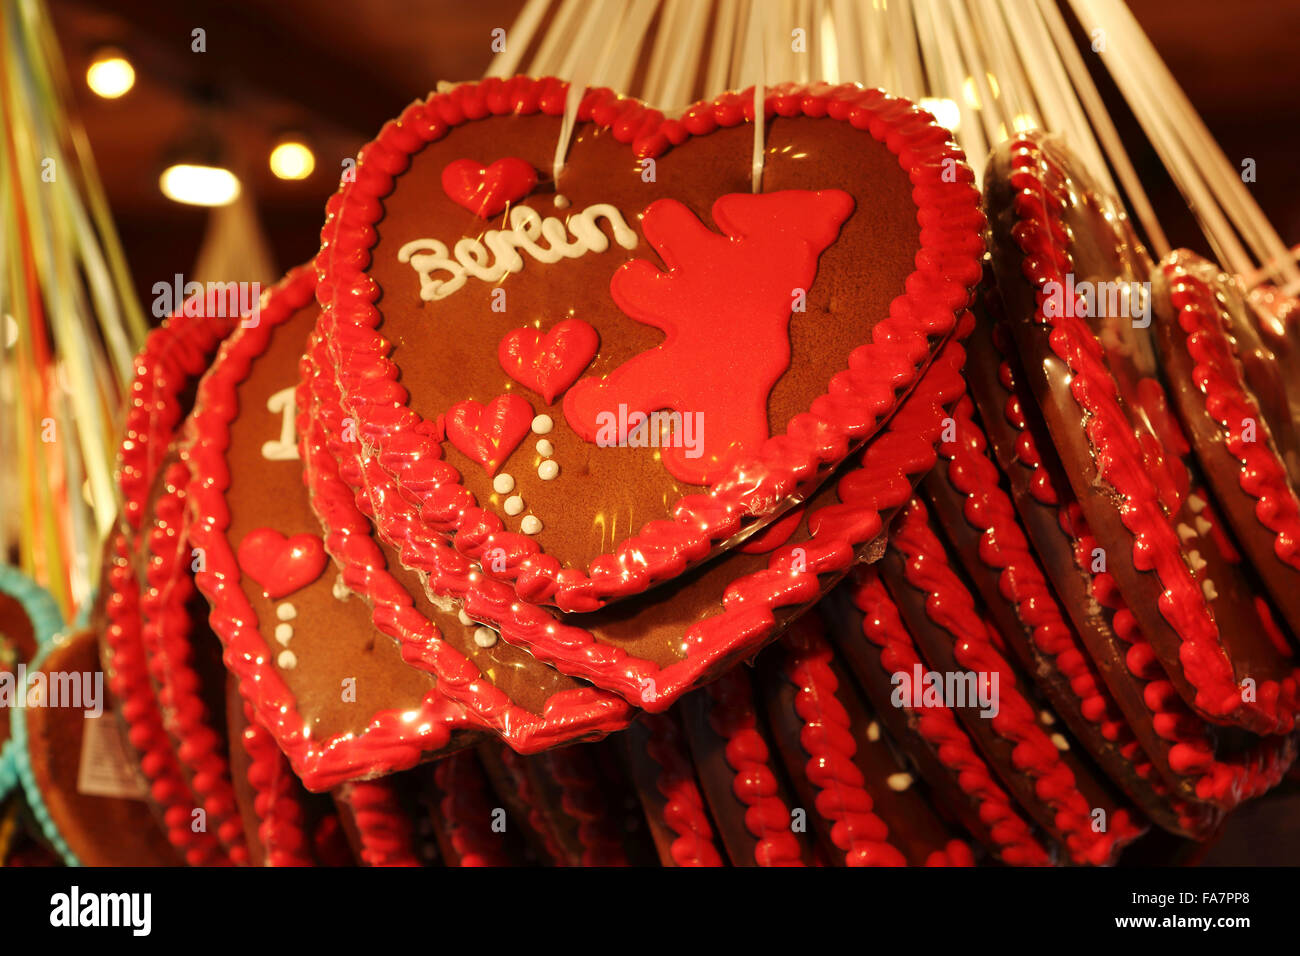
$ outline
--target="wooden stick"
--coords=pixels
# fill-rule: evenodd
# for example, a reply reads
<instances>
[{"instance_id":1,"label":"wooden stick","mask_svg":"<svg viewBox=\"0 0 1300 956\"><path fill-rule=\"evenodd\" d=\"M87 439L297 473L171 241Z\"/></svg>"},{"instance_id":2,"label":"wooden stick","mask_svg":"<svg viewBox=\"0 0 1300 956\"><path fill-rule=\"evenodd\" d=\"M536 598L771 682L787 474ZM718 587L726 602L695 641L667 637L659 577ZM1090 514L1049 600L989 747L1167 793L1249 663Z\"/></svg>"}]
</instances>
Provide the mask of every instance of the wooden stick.
<instances>
[{"instance_id":1,"label":"wooden stick","mask_svg":"<svg viewBox=\"0 0 1300 956\"><path fill-rule=\"evenodd\" d=\"M508 77L515 74L552 0L528 0L507 32L505 47L501 52L495 55L485 74L486 77Z\"/></svg>"}]
</instances>

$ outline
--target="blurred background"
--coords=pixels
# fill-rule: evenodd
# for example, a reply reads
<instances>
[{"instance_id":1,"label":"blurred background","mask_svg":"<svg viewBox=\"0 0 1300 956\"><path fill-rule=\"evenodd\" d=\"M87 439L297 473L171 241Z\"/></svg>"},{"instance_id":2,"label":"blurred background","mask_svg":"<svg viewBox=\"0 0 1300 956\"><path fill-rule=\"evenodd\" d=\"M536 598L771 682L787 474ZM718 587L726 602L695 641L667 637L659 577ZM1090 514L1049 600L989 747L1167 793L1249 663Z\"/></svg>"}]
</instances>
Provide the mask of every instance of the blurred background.
<instances>
[{"instance_id":1,"label":"blurred background","mask_svg":"<svg viewBox=\"0 0 1300 956\"><path fill-rule=\"evenodd\" d=\"M192 271L209 221L206 208L174 202L160 191L159 174L168 164L196 153L214 157L238 176L280 270L306 260L316 251L323 203L337 183L342 162L413 98L426 94L439 81L478 78L489 64L491 29L509 27L523 0L367 0L363 3L307 0L50 0L49 7L81 113L142 302L150 301L152 283ZM1232 162L1256 159L1258 180L1249 187L1286 242L1300 243L1300 194L1294 179L1300 136L1300 61L1294 46L1300 31L1300 3L1278 0L1130 0L1130 6ZM1184 203L1119 98L1096 56L1090 65L1172 242L1209 252ZM91 91L86 72L98 62L97 81L104 92L115 93L131 78L131 88L111 99ZM204 52L195 52L194 30L202 29ZM271 156L277 145L280 176L272 171Z\"/></svg>"}]
</instances>

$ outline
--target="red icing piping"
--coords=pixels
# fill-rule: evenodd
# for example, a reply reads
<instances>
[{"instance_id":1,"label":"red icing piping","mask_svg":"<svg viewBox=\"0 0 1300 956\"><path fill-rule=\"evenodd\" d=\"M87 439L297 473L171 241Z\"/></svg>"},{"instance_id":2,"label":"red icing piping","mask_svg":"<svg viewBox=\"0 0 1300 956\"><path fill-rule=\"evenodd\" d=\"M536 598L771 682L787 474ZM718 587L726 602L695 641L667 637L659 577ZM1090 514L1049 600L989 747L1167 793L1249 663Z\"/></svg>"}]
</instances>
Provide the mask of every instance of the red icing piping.
<instances>
[{"instance_id":1,"label":"red icing piping","mask_svg":"<svg viewBox=\"0 0 1300 956\"><path fill-rule=\"evenodd\" d=\"M304 366L304 378L298 390L301 449L313 507L322 525L326 547L342 569L345 584L369 600L376 627L400 643L405 661L437 676L439 693L463 706L476 721L496 732L518 752L531 753L581 737L600 735L625 727L633 715L630 707L616 696L590 687L563 691L549 698L541 717L515 704L506 694L490 682L470 659L443 639L438 627L416 608L412 597L387 569L384 556L374 539L372 525L360 508L389 496L389 481L379 493L365 484L370 473L383 480L384 472L356 465L343 452L337 461L328 448L325 435L340 413L329 378L318 374L311 360L321 354L321 344L313 339ZM428 585L437 595L460 597L480 580L466 559L435 535L427 543L440 558L429 575ZM505 600L513 597L504 585L497 585L497 593ZM526 609L534 616L551 618L539 609ZM404 562L408 552L399 551Z\"/></svg>"},{"instance_id":2,"label":"red icing piping","mask_svg":"<svg viewBox=\"0 0 1300 956\"><path fill-rule=\"evenodd\" d=\"M568 855L560 845L551 823L541 809L540 801L522 757L505 747L500 747L497 752L501 763L510 776L519 800L527 809L528 824L542 844L542 848L552 863L558 866L568 866L570 862Z\"/></svg>"},{"instance_id":3,"label":"red icing piping","mask_svg":"<svg viewBox=\"0 0 1300 956\"><path fill-rule=\"evenodd\" d=\"M352 813L360 846L360 856L365 865L373 867L421 867L415 848L412 822L389 780L347 782L340 789L340 796Z\"/></svg>"},{"instance_id":4,"label":"red icing piping","mask_svg":"<svg viewBox=\"0 0 1300 956\"><path fill-rule=\"evenodd\" d=\"M880 510L901 506L911 494L913 481L933 465L946 404L960 396L966 388L961 373L965 353L958 343L947 343L882 433L874 437L863 452L862 466L842 479L838 490L844 504L824 508L808 517L812 539L773 550L767 568L738 578L724 591L722 612L694 623L684 634L685 658L666 667L628 654L620 646L599 644L588 630L558 620L545 610L521 602L509 586L482 575L441 536L400 507L375 524L393 528L401 562L427 576L426 586L436 594L458 598L471 618L497 627L503 637L566 674L595 682L655 712L663 711L722 662L762 646L776 623L775 609L811 603L856 560L855 547L876 538L880 531ZM330 493L330 507L315 506L327 529L337 520L332 513L359 505L383 512L401 501L400 491L373 457L359 458L342 443L328 442L338 461L339 474L357 494L353 504L345 495ZM300 389L308 478L316 495L331 468L321 453L319 428L337 434L342 414L332 380L310 367L304 373L306 392ZM372 600L407 608L410 599L370 556L374 543L355 533L348 549L337 552L347 583ZM541 749L525 732L530 724L507 724L502 734L516 751ZM401 619L416 634L421 618L412 611ZM963 312L957 335L967 333L972 317ZM365 518L354 518L358 532L372 530ZM347 569L354 565L374 575L370 581ZM622 726L627 716L609 716L610 725Z\"/></svg>"},{"instance_id":5,"label":"red icing piping","mask_svg":"<svg viewBox=\"0 0 1300 956\"><path fill-rule=\"evenodd\" d=\"M199 803L184 776L164 725L148 670L144 646L140 639L139 586L124 534L116 534L107 579L110 594L107 600L105 642L111 657L106 663L106 680L127 727L129 741L141 757L140 763L152 800L162 810L164 829L171 844L179 850L189 866L228 865L232 863L213 832L192 830L191 812Z\"/></svg>"},{"instance_id":6,"label":"red icing piping","mask_svg":"<svg viewBox=\"0 0 1300 956\"><path fill-rule=\"evenodd\" d=\"M434 780L443 795L437 806L449 832L449 838L462 867L493 867L508 866L512 863L504 849L502 835L493 832L487 794L487 780L473 751L462 751L436 763L433 768Z\"/></svg>"},{"instance_id":7,"label":"red icing piping","mask_svg":"<svg viewBox=\"0 0 1300 956\"><path fill-rule=\"evenodd\" d=\"M907 866L907 858L889 840L889 829L875 812L862 772L853 759L858 749L847 711L837 697L838 681L830 666L834 652L822 637L806 627L796 627L781 640L787 653L783 668L786 678L798 688L794 703L795 713L802 723L799 734L800 745L808 756L803 773L818 792L815 805L817 812L832 823L830 840L845 854L846 866Z\"/></svg>"},{"instance_id":8,"label":"red icing piping","mask_svg":"<svg viewBox=\"0 0 1300 956\"><path fill-rule=\"evenodd\" d=\"M192 866L231 862L212 832L192 830L191 811L200 803L185 776L169 739L149 672L148 658L143 642L140 584L133 564L141 546L141 527L153 484L182 416L180 394L205 370L210 355L234 324L234 319L189 315L184 306L148 335L144 347L134 360L135 377L132 382L116 476L123 498L120 529L114 540L108 568L105 643L110 655L107 677L112 694L119 701L132 746L141 754L141 765L153 799L162 810L168 839ZM185 305L191 307L201 304L191 298Z\"/></svg>"},{"instance_id":9,"label":"red icing piping","mask_svg":"<svg viewBox=\"0 0 1300 956\"><path fill-rule=\"evenodd\" d=\"M670 846L670 854L676 866L721 867L724 863L715 843L703 797L698 787L691 762L686 753L682 733L673 717L662 714L645 714L640 721L648 732L646 753L660 768L655 781L656 788L666 801L663 810L664 822L677 837Z\"/></svg>"},{"instance_id":10,"label":"red icing piping","mask_svg":"<svg viewBox=\"0 0 1300 956\"><path fill-rule=\"evenodd\" d=\"M1106 832L1093 831L1090 804L1079 790L1074 775L1040 725L1029 702L1019 692L1012 671L995 646L992 631L975 607L972 597L949 564L945 548L929 527L925 506L915 497L901 513L890 545L904 558L904 575L909 585L927 595L925 606L927 616L952 636L955 661L962 667L980 674L998 674L999 711L989 722L993 731L1014 745L1012 757L1016 769L1035 780L1035 792L1054 812L1055 824L1065 840L1068 851L1076 862L1100 865L1110 862L1120 848L1142 833L1126 809L1114 810Z\"/></svg>"},{"instance_id":11,"label":"red icing piping","mask_svg":"<svg viewBox=\"0 0 1300 956\"><path fill-rule=\"evenodd\" d=\"M298 784L286 760L269 733L257 721L252 709L246 702L242 702L246 723L240 742L250 760L247 772L247 780L254 793L254 809L258 820L257 835L264 849L264 865L277 867L314 865L315 861L305 832L303 807L297 793Z\"/></svg>"},{"instance_id":12,"label":"red icing piping","mask_svg":"<svg viewBox=\"0 0 1300 956\"><path fill-rule=\"evenodd\" d=\"M561 809L577 823L577 837L582 848L580 862L581 866L628 866L629 862L621 839L619 807L611 807L599 784L595 768L585 747L568 747L550 751L535 759L544 761L552 779L561 789Z\"/></svg>"},{"instance_id":13,"label":"red icing piping","mask_svg":"<svg viewBox=\"0 0 1300 956\"><path fill-rule=\"evenodd\" d=\"M867 131L894 152L912 180L921 228L917 268L868 343L853 352L848 369L832 378L829 391L791 421L785 434L771 437L705 493L682 497L672 510L672 519L652 522L587 569L564 568L529 536L507 532L498 516L477 506L407 402L396 367L387 357L392 347L376 329L382 318L373 303L379 291L365 271L383 201L414 152L466 121L499 114L562 114L568 86L556 80L518 77L464 85L412 104L359 153L355 179L330 198L317 265L321 277L319 333L328 343L348 415L364 422L361 453L391 473L405 499L419 503L419 519L438 532L456 532L456 548L476 558L497 547L507 552L505 575L523 600L553 602L563 610L588 611L681 573L741 530L744 517L767 515L823 468L843 459L853 445L869 436L897 403L894 388L915 380L918 365L931 350L929 338L947 335L979 277L981 214L961 153L929 116L905 102L852 86L778 87L768 92L766 115L831 117ZM607 129L638 156L657 156L671 146L753 118L752 96L731 93L692 107L678 120L668 120L639 103L596 88L584 95L577 119ZM381 511L380 530L391 541L400 537Z\"/></svg>"},{"instance_id":14,"label":"red icing piping","mask_svg":"<svg viewBox=\"0 0 1300 956\"><path fill-rule=\"evenodd\" d=\"M1097 727L1103 738L1116 745L1143 779L1148 776L1150 766L1079 637L1067 621L1021 529L1012 502L999 485L1000 471L987 454L987 439L973 417L973 405L968 396L957 403L953 415L957 431L955 441L939 445L939 456L949 459L945 477L963 497L963 515L971 526L981 532L977 555L982 562L998 572L999 591L1014 605L1018 618L1029 631L1033 644L1066 680L1083 717Z\"/></svg>"},{"instance_id":15,"label":"red icing piping","mask_svg":"<svg viewBox=\"0 0 1300 956\"><path fill-rule=\"evenodd\" d=\"M1052 858L1008 795L997 782L984 758L980 755L950 709L945 706L917 708L907 707L916 731L933 749L936 756L953 774L960 789L975 801L979 818L988 828L999 858L1009 865L1051 865ZM924 665L892 599L888 594L874 567L864 566L855 573L851 590L852 602L864 615L862 626L864 638L880 648L881 668L889 673L911 673L916 665Z\"/></svg>"},{"instance_id":16,"label":"red icing piping","mask_svg":"<svg viewBox=\"0 0 1300 956\"><path fill-rule=\"evenodd\" d=\"M212 727L212 717L200 694L200 678L191 665L190 645L192 622L186 605L194 590L189 565L185 487L190 473L182 462L173 462L164 470L164 486L153 508L153 527L146 533L148 562L145 573L148 586L140 598L141 635L165 728L178 745L177 756L189 777L191 787L206 813L208 823L228 850L232 863L247 864L250 859L223 743Z\"/></svg>"},{"instance_id":17,"label":"red icing piping","mask_svg":"<svg viewBox=\"0 0 1300 956\"><path fill-rule=\"evenodd\" d=\"M1274 552L1281 561L1300 571L1300 504L1259 409L1246 384L1223 325L1222 308L1216 301L1214 290L1193 271L1194 264L1184 257L1162 265L1170 284L1171 303L1178 309L1178 326L1185 335L1185 345L1193 361L1192 379L1204 399L1207 414L1218 424L1227 450L1241 464L1236 477L1243 492L1257 500L1255 512L1260 523L1275 535ZM1245 420L1252 420L1260 433L1255 441L1244 441L1243 432Z\"/></svg>"},{"instance_id":18,"label":"red icing piping","mask_svg":"<svg viewBox=\"0 0 1300 956\"><path fill-rule=\"evenodd\" d=\"M329 740L316 740L298 709L295 698L273 665L256 614L241 588L241 573L226 533L231 519L225 496L230 480L227 453L231 423L238 413L237 387L248 375L254 360L265 352L272 330L311 302L316 278L310 269L298 268L267 293L257 326L242 328L224 344L212 368L199 385L196 408L187 425L183 454L190 463L192 476L187 491L193 517L190 532L191 545L204 549L207 564L196 575L196 583L212 604L211 624L224 643L226 668L236 675L241 696L251 704L258 720L270 731L308 789L321 790L363 774L403 769L414 765L424 754L445 747L453 731L475 726L465 711L434 688L424 700L414 720L404 711L388 710L376 714L361 734L342 733Z\"/></svg>"},{"instance_id":19,"label":"red icing piping","mask_svg":"<svg viewBox=\"0 0 1300 956\"><path fill-rule=\"evenodd\" d=\"M1278 783L1296 757L1296 742L1290 737L1267 738L1233 761L1218 761L1207 724L1188 707L1174 687L1108 571L1093 572L1092 556L1099 547L1076 500L1061 501L1020 406L1013 371L1008 360L999 365L999 381L1010 394L1005 405L1006 420L1020 433L1016 445L1017 460L1037 476L1032 486L1040 490L1036 497L1043 504L1057 508L1058 522L1073 550L1076 565L1090 577L1092 595L1099 604L1112 612L1111 628L1130 647L1124 658L1127 671L1143 688L1142 700L1152 714L1155 733L1171 743L1166 760L1172 773L1193 778L1197 797L1228 811L1246 799L1265 793ZM1172 806L1189 831L1203 828L1195 818L1196 810L1177 800Z\"/></svg>"},{"instance_id":20,"label":"red icing piping","mask_svg":"<svg viewBox=\"0 0 1300 956\"><path fill-rule=\"evenodd\" d=\"M1039 304L1033 319L1050 327L1049 348L1071 370L1070 393L1086 416L1085 431L1094 449L1099 474L1125 501L1120 518L1133 536L1133 567L1155 573L1163 589L1158 610L1181 640L1179 658L1187 679L1196 690L1197 707L1219 718L1230 718L1243 708L1257 713L1267 731L1287 733L1294 724L1298 703L1296 672L1281 680L1259 680L1256 703L1246 705L1207 601L1184 558L1180 539L1161 505L1159 489L1142 462L1146 460L1138 438L1118 398L1116 381L1108 372L1100 343L1074 309L1052 310L1068 314L1051 317L1044 315L1042 285L1052 281L1065 288L1065 276L1072 268L1072 259L1058 238L1066 234L1062 199L1044 180L1048 161L1034 140L1022 137L1012 144L1012 183L1017 191L1015 206L1017 221L1011 236L1024 254L1023 274L1035 287Z\"/></svg>"},{"instance_id":21,"label":"red icing piping","mask_svg":"<svg viewBox=\"0 0 1300 956\"><path fill-rule=\"evenodd\" d=\"M761 866L803 866L801 847L792 830L791 811L778 793L778 781L770 765L770 750L758 728L749 678L741 669L733 669L701 692L707 694L711 703L708 720L710 726L725 742L724 759L735 775L732 784L733 794L745 807L744 826L757 841L754 852L756 862Z\"/></svg>"}]
</instances>

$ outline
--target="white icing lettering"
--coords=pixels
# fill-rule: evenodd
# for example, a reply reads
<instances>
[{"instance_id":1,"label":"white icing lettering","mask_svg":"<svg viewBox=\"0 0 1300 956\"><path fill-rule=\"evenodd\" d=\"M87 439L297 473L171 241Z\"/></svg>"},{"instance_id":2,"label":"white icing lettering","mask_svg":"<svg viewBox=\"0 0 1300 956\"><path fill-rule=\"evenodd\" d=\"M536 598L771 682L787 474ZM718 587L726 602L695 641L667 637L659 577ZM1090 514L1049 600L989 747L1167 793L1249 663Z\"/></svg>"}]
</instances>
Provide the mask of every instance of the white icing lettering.
<instances>
[{"instance_id":1,"label":"white icing lettering","mask_svg":"<svg viewBox=\"0 0 1300 956\"><path fill-rule=\"evenodd\" d=\"M567 223L556 217L541 217L537 211L525 205L517 205L509 212L510 230L488 230L481 240L469 237L458 240L451 251L442 241L424 238L405 243L398 251L398 262L409 263L419 276L421 300L437 302L463 287L470 276L489 283L498 282L509 274L520 272L524 265L523 253L539 262L550 264L565 258L577 258L589 252L602 253L610 248L610 240L598 223L601 218L609 225L614 241L627 250L634 249L638 243L637 233L630 228L617 208L607 203L597 203L569 217Z\"/></svg>"},{"instance_id":2,"label":"white icing lettering","mask_svg":"<svg viewBox=\"0 0 1300 956\"><path fill-rule=\"evenodd\" d=\"M267 400L266 407L272 414L282 414L280 438L266 442L262 445L261 454L265 459L275 461L297 460L299 456L295 432L295 394L296 386L289 386L274 393Z\"/></svg>"}]
</instances>

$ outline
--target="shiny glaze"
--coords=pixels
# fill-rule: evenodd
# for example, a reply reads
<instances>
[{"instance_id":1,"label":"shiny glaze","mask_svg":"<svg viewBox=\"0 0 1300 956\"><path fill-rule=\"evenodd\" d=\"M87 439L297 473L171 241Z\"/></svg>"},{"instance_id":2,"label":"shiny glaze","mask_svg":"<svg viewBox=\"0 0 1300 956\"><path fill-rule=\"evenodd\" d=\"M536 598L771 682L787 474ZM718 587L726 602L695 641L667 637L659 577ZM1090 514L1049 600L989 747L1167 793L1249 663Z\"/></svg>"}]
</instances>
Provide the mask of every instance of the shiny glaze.
<instances>
[{"instance_id":1,"label":"shiny glaze","mask_svg":"<svg viewBox=\"0 0 1300 956\"><path fill-rule=\"evenodd\" d=\"M972 596L951 566L944 546L930 525L928 512L919 499L913 498L901 513L889 546L899 555L906 584L925 595L925 616L951 638L953 659L960 667L978 674L998 675L999 711L988 720L992 732L1013 745L1012 757L1016 772L1028 775L1034 782L1034 794L1052 809L1054 826L1061 835L1072 858L1079 863L1105 864L1113 862L1122 846L1141 835L1143 829L1126 807L1110 807L1107 830L1099 833L1093 829L1091 815L1094 805L1080 790L1080 782L1039 721L1037 712L1020 688L1012 669L997 647L994 632L976 606Z\"/></svg>"},{"instance_id":2,"label":"shiny glaze","mask_svg":"<svg viewBox=\"0 0 1300 956\"><path fill-rule=\"evenodd\" d=\"M1002 787L950 708L941 706L918 709L907 707L911 727L930 747L955 780L962 793L966 794L976 806L979 820L987 829L990 840L989 849L1009 865L1051 865L1052 857L1016 804ZM862 612L861 637L879 649L879 666L886 673L911 673L916 665L924 666L915 644L875 567L865 566L856 571L847 585L853 605Z\"/></svg>"},{"instance_id":3,"label":"shiny glaze","mask_svg":"<svg viewBox=\"0 0 1300 956\"><path fill-rule=\"evenodd\" d=\"M459 124L489 115L562 113L568 87L558 81L518 77L464 85L411 106L360 153L355 178L330 199L318 260L323 310L319 326L345 391L340 402L359 422L370 453L393 475L402 494L420 502L419 517L441 531L455 531L458 549L477 559L495 547L507 553L504 575L523 600L553 602L564 610L587 611L675 576L741 532L745 518L773 517L792 493L868 436L897 402L892 388L915 379L917 364L931 348L927 337L944 335L978 277L978 212L965 167L955 181L943 175L946 162L961 159L943 131L908 103L852 87L780 87L770 91L766 106L771 115L825 117L850 123L884 141L912 175L923 228L917 273L870 343L805 415L792 421L786 434L772 437L705 494L688 495L671 507L669 519L652 522L584 570L563 567L527 536L504 531L500 518L475 504L410 408L388 355L391 347L375 329L381 316L372 303L376 292L364 266L386 195L414 152ZM606 90L590 90L582 100L577 119L607 129L637 157L651 157L752 116L752 97L733 93L693 107L675 121ZM396 540L391 518L379 513L380 531Z\"/></svg>"},{"instance_id":4,"label":"shiny glaze","mask_svg":"<svg viewBox=\"0 0 1300 956\"><path fill-rule=\"evenodd\" d=\"M1159 583L1158 612L1178 640L1177 663L1181 677L1194 691L1194 706L1212 719L1235 722L1261 733L1288 732L1300 703L1295 666L1279 659L1280 679L1257 679L1256 700L1246 701L1213 609L1175 528L1174 515L1186 509L1192 476L1185 456L1186 445L1167 407L1161 386L1132 361L1123 374L1141 377L1121 395L1110 355L1086 320L1075 312L1046 316L1042 288L1048 282L1064 283L1074 268L1073 236L1064 220L1080 186L1075 172L1067 171L1059 146L1050 150L1028 135L1002 148L997 165L1003 164L1013 193L1012 209L994 225L1002 254L1011 243L1021 252L1020 272L1035 291L1035 314L1013 319L1011 324L1023 350L1043 339L1053 360L1063 366L1062 379L1045 385L1054 396L1068 395L1083 415L1083 428L1099 478L1112 488L1120 501L1119 517L1132 539L1131 552L1134 571L1152 573ZM1233 573L1231 552L1213 556L1219 580ZM1010 267L999 266L999 281L1009 281ZM1254 636L1231 621L1242 641ZM1089 500L1084 509L1102 503Z\"/></svg>"}]
</instances>

